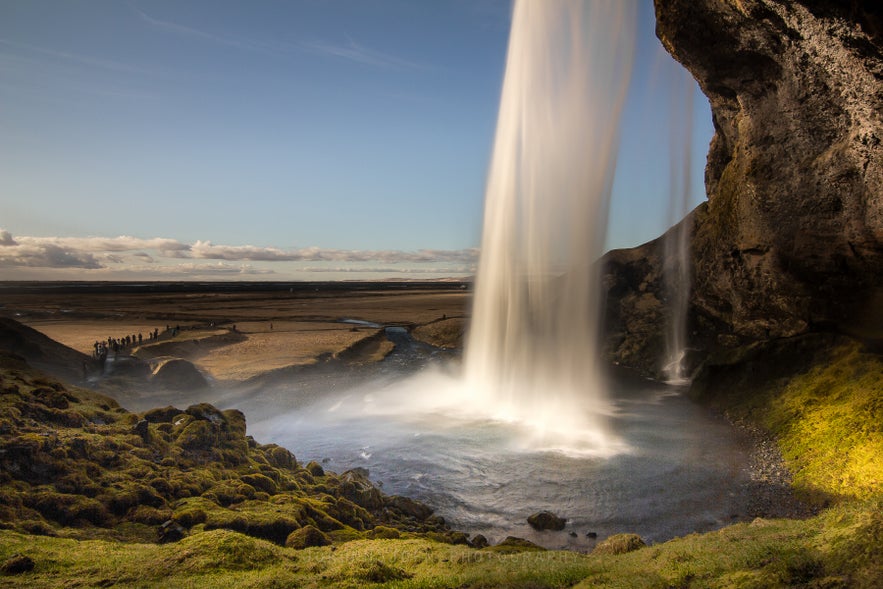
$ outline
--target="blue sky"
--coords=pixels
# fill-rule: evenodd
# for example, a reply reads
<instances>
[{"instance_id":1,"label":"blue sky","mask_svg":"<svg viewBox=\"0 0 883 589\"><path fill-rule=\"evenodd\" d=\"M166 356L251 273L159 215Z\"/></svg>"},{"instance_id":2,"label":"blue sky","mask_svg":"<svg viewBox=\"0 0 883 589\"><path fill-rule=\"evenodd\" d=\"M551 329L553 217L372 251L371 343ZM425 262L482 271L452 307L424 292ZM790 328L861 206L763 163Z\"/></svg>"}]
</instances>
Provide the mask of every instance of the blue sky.
<instances>
[{"instance_id":1,"label":"blue sky","mask_svg":"<svg viewBox=\"0 0 883 589\"><path fill-rule=\"evenodd\" d=\"M484 189L504 68L511 7L509 0L0 0L0 279L218 279L243 280L427 278L472 274L479 244ZM654 38L651 0L640 0L636 66L626 111L608 235L609 247L633 246L658 236L667 226L668 90L675 67ZM701 177L712 126L706 100L699 95L695 110L694 201L703 199Z\"/></svg>"}]
</instances>

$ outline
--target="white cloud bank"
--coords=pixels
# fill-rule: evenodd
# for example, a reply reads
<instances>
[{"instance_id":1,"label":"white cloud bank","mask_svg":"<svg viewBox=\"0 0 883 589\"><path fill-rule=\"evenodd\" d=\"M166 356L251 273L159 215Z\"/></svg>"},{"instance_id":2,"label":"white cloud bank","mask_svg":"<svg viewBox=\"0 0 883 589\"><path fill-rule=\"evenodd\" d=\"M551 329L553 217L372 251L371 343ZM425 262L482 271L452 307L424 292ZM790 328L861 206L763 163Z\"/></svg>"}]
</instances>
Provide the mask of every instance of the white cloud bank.
<instances>
[{"instance_id":1,"label":"white cloud bank","mask_svg":"<svg viewBox=\"0 0 883 589\"><path fill-rule=\"evenodd\" d=\"M345 250L316 248L286 249L248 245L225 245L199 240L191 244L168 238L104 237L43 237L13 236L8 230L0 229L0 280L60 279L98 280L129 279L203 279L209 277L236 276L244 280L248 277L274 275L274 279L296 279L305 274L314 273L346 275L363 274L376 278L378 274L428 276L460 277L474 273L478 255L477 249L400 251L390 250Z\"/></svg>"}]
</instances>

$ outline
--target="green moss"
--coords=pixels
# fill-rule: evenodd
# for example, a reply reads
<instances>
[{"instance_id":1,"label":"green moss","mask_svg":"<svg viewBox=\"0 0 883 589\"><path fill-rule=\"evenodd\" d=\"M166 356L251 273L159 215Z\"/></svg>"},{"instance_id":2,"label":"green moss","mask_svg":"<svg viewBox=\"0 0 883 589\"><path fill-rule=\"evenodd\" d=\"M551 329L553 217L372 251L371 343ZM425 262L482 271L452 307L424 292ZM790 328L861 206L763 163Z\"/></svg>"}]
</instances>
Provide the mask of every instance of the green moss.
<instances>
[{"instance_id":1,"label":"green moss","mask_svg":"<svg viewBox=\"0 0 883 589\"><path fill-rule=\"evenodd\" d=\"M332 544L332 540L324 533L311 525L307 525L302 528L292 531L287 537L284 543L286 547L300 550L311 547L327 546Z\"/></svg>"},{"instance_id":2,"label":"green moss","mask_svg":"<svg viewBox=\"0 0 883 589\"><path fill-rule=\"evenodd\" d=\"M614 555L623 554L637 550L647 545L639 535L627 533L622 533L611 536L600 542L591 553L595 555Z\"/></svg>"},{"instance_id":3,"label":"green moss","mask_svg":"<svg viewBox=\"0 0 883 589\"><path fill-rule=\"evenodd\" d=\"M21 587L61 587L76 583L94 587L111 578L120 587L188 586L193 587L258 587L291 586L358 587L370 582L381 586L414 587L577 587L744 587L823 586L876 587L883 581L883 504L875 502L843 504L809 520L760 520L705 534L696 534L614 557L550 551L502 553L416 539L358 541L294 551L230 531L219 530L197 533L170 545L128 544L98 541L81 542L60 538L38 537L0 530L0 561L16 553L26 554L36 562L35 571L15 580Z\"/></svg>"},{"instance_id":4,"label":"green moss","mask_svg":"<svg viewBox=\"0 0 883 589\"><path fill-rule=\"evenodd\" d=\"M264 475L260 474L247 474L240 477L243 482L251 486L256 490L260 490L265 492L270 495L276 494L278 490L276 482Z\"/></svg>"},{"instance_id":5,"label":"green moss","mask_svg":"<svg viewBox=\"0 0 883 589\"><path fill-rule=\"evenodd\" d=\"M367 537L373 539L397 539L401 537L401 533L396 529L383 526L377 526L369 532L368 531Z\"/></svg>"},{"instance_id":6,"label":"green moss","mask_svg":"<svg viewBox=\"0 0 883 589\"><path fill-rule=\"evenodd\" d=\"M841 340L834 348L822 354L799 374L767 380L756 385L753 395L744 395L745 387L733 387L733 393L721 401L731 412L762 424L778 439L779 446L793 475L794 488L806 499L823 503L832 500L873 498L883 494L883 431L883 357L865 351L858 342Z\"/></svg>"}]
</instances>

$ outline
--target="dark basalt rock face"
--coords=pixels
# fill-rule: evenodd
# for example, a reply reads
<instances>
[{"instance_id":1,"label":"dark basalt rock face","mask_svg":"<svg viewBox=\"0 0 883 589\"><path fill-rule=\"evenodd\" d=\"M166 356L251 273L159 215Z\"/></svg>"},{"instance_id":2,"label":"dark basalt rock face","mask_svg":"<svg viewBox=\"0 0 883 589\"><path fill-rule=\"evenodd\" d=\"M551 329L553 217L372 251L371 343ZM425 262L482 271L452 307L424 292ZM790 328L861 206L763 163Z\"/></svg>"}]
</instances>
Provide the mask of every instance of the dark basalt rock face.
<instances>
[{"instance_id":1,"label":"dark basalt rock face","mask_svg":"<svg viewBox=\"0 0 883 589\"><path fill-rule=\"evenodd\" d=\"M690 345L707 353L821 331L878 337L883 331L883 5L875 1L836 2L819 0L656 0L657 34L666 48L693 74L710 101L715 129L706 167L707 201L685 220L693 229L691 249L693 282L690 306ZM609 298L607 351L611 358L652 373L659 370L638 349L651 348L662 335L646 323L648 292L661 304L665 299L658 277L660 244L652 242L627 254L613 252L607 258ZM644 298L644 309L631 309L622 302ZM662 304L657 319L666 314Z\"/></svg>"}]
</instances>

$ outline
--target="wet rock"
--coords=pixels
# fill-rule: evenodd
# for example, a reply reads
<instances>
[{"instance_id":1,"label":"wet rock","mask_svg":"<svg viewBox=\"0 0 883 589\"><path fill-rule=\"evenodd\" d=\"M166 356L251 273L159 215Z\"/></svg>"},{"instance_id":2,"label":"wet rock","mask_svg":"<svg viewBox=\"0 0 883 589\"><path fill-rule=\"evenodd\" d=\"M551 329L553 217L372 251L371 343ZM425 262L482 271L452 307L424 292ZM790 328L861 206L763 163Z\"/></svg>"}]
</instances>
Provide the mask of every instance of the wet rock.
<instances>
[{"instance_id":1,"label":"wet rock","mask_svg":"<svg viewBox=\"0 0 883 589\"><path fill-rule=\"evenodd\" d=\"M18 554L14 554L4 562L0 570L5 575L16 575L31 571L35 568L35 561L26 555Z\"/></svg>"},{"instance_id":2,"label":"wet rock","mask_svg":"<svg viewBox=\"0 0 883 589\"><path fill-rule=\"evenodd\" d=\"M527 518L527 522L536 530L550 530L559 531L564 529L566 524L566 520L548 511L542 511L531 515Z\"/></svg>"},{"instance_id":3,"label":"wet rock","mask_svg":"<svg viewBox=\"0 0 883 589\"><path fill-rule=\"evenodd\" d=\"M387 506L399 512L403 515L408 517L412 517L420 521L426 520L434 512L431 508L421 503L405 497L393 495L387 498L386 503Z\"/></svg>"}]
</instances>

